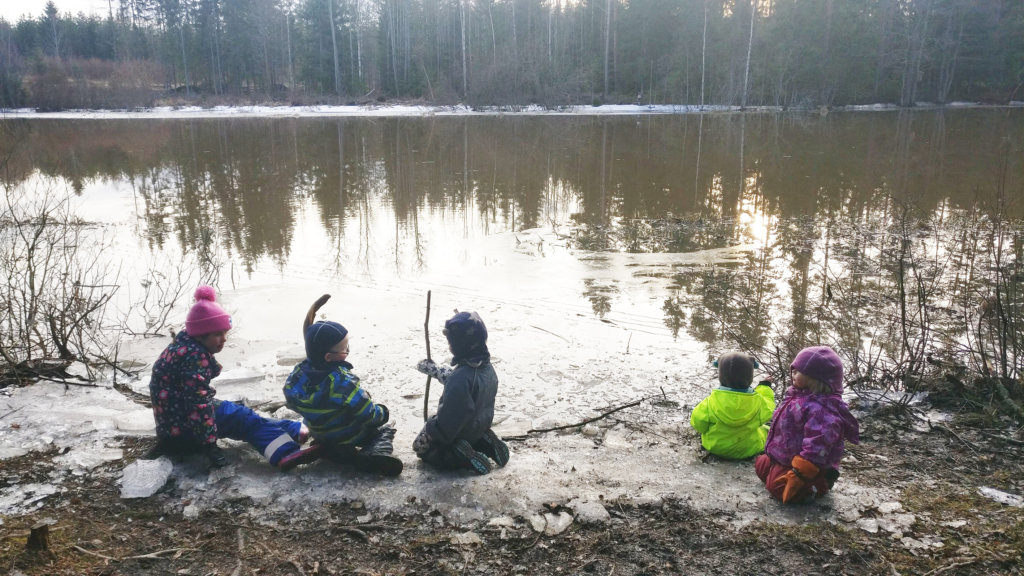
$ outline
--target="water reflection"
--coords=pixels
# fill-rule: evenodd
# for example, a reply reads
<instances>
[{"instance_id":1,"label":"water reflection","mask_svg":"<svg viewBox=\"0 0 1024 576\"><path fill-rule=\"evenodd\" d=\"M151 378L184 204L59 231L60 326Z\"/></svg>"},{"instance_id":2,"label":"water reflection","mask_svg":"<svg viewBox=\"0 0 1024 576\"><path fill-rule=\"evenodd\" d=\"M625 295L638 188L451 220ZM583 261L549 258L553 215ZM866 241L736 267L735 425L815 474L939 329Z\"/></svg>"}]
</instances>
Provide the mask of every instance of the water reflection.
<instances>
[{"instance_id":1,"label":"water reflection","mask_svg":"<svg viewBox=\"0 0 1024 576\"><path fill-rule=\"evenodd\" d=\"M329 269L338 274L404 276L438 264L478 259L471 246L452 254L448 237L470 241L496 234L539 229L549 234L527 242L516 235L516 249L546 259L554 248L629 253L695 253L743 245L743 260L706 263L632 265L627 274L635 280L662 279L656 301L666 330L716 344L736 341L752 349L771 349L779 340L826 339L827 332L857 348L862 341L880 342L860 318L836 319L834 308L839 299L865 315L899 270L882 265L902 259L890 235L908 210L939 228L955 217L994 205L998 191L1020 191L1024 177L1022 111L965 110L916 112L610 117L467 117L457 118L6 121L2 129L3 182L9 187L40 177L62 179L81 194L108 183L131 186L145 244L153 252L174 244L195 253L209 278L236 261L244 272ZM599 278L593 266L576 290L599 318L612 314L631 288L620 278ZM1013 202L999 209L1006 217L1021 217L1022 205Z\"/></svg>"}]
</instances>

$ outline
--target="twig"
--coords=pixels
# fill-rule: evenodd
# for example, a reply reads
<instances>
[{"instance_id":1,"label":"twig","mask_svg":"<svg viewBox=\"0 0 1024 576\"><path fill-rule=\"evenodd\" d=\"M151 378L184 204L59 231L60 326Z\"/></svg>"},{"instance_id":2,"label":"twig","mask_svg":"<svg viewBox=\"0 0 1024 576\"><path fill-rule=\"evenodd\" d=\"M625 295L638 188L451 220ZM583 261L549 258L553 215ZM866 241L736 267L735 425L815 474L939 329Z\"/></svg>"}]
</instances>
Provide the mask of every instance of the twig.
<instances>
[{"instance_id":1,"label":"twig","mask_svg":"<svg viewBox=\"0 0 1024 576\"><path fill-rule=\"evenodd\" d=\"M119 558L108 556L85 549L77 545L73 545L73 548L83 553L111 561L118 562L126 560L143 559L164 559L162 555L174 552L178 556L183 552L196 550L189 548L175 548L158 551L146 554L130 556Z\"/></svg>"},{"instance_id":2,"label":"twig","mask_svg":"<svg viewBox=\"0 0 1024 576\"><path fill-rule=\"evenodd\" d=\"M162 555L173 552L175 553L175 557L179 557L183 552L194 551L197 549L185 548L171 548L173 549L168 549L141 555L130 556L123 558L123 560L140 559L162 559Z\"/></svg>"},{"instance_id":3,"label":"twig","mask_svg":"<svg viewBox=\"0 0 1024 576\"><path fill-rule=\"evenodd\" d=\"M297 561L293 559L289 559L289 563L298 571L301 576L305 576L305 572L301 565Z\"/></svg>"},{"instance_id":4,"label":"twig","mask_svg":"<svg viewBox=\"0 0 1024 576\"><path fill-rule=\"evenodd\" d=\"M1024 447L1024 441L1015 440L1001 435L991 433L984 431L979 431L984 437L995 440L1007 443L1011 445L1020 447Z\"/></svg>"},{"instance_id":5,"label":"twig","mask_svg":"<svg viewBox=\"0 0 1024 576\"><path fill-rule=\"evenodd\" d=\"M348 526L334 526L333 529L338 531L357 536L364 541L369 541L368 535L363 531L357 528L352 527Z\"/></svg>"},{"instance_id":6,"label":"twig","mask_svg":"<svg viewBox=\"0 0 1024 576\"><path fill-rule=\"evenodd\" d=\"M426 311L424 327L427 360L431 362L431 354L429 334L430 300L431 302L431 292L429 289L427 295ZM423 420L427 422L428 416L428 410L430 387L431 379L431 375L427 374L424 398L423 407Z\"/></svg>"},{"instance_id":7,"label":"twig","mask_svg":"<svg viewBox=\"0 0 1024 576\"><path fill-rule=\"evenodd\" d=\"M595 417L587 419L578 423L540 429L530 429L526 433L541 433L566 429L579 427L607 417L614 413L630 407L636 406L648 399L645 397L633 402L622 405L607 411Z\"/></svg>"},{"instance_id":8,"label":"twig","mask_svg":"<svg viewBox=\"0 0 1024 576\"><path fill-rule=\"evenodd\" d=\"M77 545L73 545L73 548L83 553L104 559L106 560L118 562L120 559L113 557L108 556L91 551L83 548Z\"/></svg>"},{"instance_id":9,"label":"twig","mask_svg":"<svg viewBox=\"0 0 1024 576\"><path fill-rule=\"evenodd\" d=\"M977 562L977 559L970 559L965 561L953 563L948 565L931 571L925 574L924 576L935 576L942 573L962 567L971 565Z\"/></svg>"},{"instance_id":10,"label":"twig","mask_svg":"<svg viewBox=\"0 0 1024 576\"><path fill-rule=\"evenodd\" d=\"M934 429L938 429L943 431L951 435L962 443L970 449L977 455L978 451L974 445L961 437L954 431L942 424L934 425L929 421L929 426Z\"/></svg>"},{"instance_id":11,"label":"twig","mask_svg":"<svg viewBox=\"0 0 1024 576\"><path fill-rule=\"evenodd\" d=\"M545 329L539 327L534 325L529 326L533 328L552 335L559 338L568 343L570 342L569 340L564 337L560 335Z\"/></svg>"},{"instance_id":12,"label":"twig","mask_svg":"<svg viewBox=\"0 0 1024 576\"><path fill-rule=\"evenodd\" d=\"M1 420L23 409L25 407L23 406L16 408L4 414L0 415L0 420Z\"/></svg>"}]
</instances>

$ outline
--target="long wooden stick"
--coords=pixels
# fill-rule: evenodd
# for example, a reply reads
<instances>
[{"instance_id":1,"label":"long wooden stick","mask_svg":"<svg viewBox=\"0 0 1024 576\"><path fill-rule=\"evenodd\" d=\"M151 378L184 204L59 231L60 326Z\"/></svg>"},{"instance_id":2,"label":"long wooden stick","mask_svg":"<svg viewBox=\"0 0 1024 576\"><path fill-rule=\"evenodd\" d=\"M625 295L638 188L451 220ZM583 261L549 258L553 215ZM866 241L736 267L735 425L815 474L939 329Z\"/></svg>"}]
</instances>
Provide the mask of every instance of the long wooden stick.
<instances>
[{"instance_id":1,"label":"long wooden stick","mask_svg":"<svg viewBox=\"0 0 1024 576\"><path fill-rule=\"evenodd\" d=\"M614 413L630 407L636 406L648 399L645 397L633 402L622 405L609 410L595 417L584 420L578 423L539 429L530 429L526 433L540 433L560 430L578 427L588 424L606 417Z\"/></svg>"},{"instance_id":2,"label":"long wooden stick","mask_svg":"<svg viewBox=\"0 0 1024 576\"><path fill-rule=\"evenodd\" d=\"M426 308L426 314L424 324L424 328L426 348L427 360L431 360L431 354L429 334L430 300L431 302L431 291L428 290ZM428 418L428 411L431 377L428 373L427 377L424 397L423 410L423 418L426 422Z\"/></svg>"},{"instance_id":3,"label":"long wooden stick","mask_svg":"<svg viewBox=\"0 0 1024 576\"><path fill-rule=\"evenodd\" d=\"M325 294L320 297L312 304L304 318L303 325L303 337L307 328L314 322L316 314L321 307L331 298L331 294Z\"/></svg>"}]
</instances>

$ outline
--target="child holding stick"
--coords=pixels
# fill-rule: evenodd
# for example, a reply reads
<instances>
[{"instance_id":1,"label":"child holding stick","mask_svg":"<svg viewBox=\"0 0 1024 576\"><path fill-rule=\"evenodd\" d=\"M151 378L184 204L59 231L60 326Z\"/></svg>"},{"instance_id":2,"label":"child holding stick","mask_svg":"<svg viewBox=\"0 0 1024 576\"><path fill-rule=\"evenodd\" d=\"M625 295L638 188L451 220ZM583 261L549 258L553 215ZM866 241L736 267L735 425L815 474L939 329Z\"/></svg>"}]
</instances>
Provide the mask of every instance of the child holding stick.
<instances>
[{"instance_id":1,"label":"child holding stick","mask_svg":"<svg viewBox=\"0 0 1024 576\"><path fill-rule=\"evenodd\" d=\"M492 471L490 460L502 467L510 460L509 447L491 430L498 379L491 362L487 344L487 330L481 318L474 312L459 312L446 322L444 332L453 356L450 367L440 366L428 358L418 363L417 370L435 378L445 386L438 404L437 413L429 418L414 442L413 449L419 457L429 464L446 469L468 468L482 475Z\"/></svg>"}]
</instances>

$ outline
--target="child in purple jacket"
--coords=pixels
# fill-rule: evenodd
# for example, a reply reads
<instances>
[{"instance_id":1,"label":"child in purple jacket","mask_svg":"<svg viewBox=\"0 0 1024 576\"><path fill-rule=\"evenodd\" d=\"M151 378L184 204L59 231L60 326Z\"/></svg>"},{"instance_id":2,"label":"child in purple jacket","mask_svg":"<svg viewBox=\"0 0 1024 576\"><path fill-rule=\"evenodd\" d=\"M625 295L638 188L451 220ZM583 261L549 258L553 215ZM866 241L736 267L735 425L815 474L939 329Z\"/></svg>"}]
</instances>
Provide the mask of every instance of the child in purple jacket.
<instances>
[{"instance_id":1,"label":"child in purple jacket","mask_svg":"<svg viewBox=\"0 0 1024 576\"><path fill-rule=\"evenodd\" d=\"M859 443L859 424L842 398L843 384L843 365L837 354L826 345L802 349L791 364L793 383L781 405L776 409L766 442L765 453L755 459L756 474L765 484L771 495L785 503L799 503L823 496L832 488L839 475L838 468L844 452L844 442Z\"/></svg>"}]
</instances>

